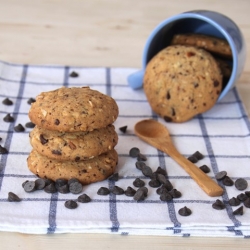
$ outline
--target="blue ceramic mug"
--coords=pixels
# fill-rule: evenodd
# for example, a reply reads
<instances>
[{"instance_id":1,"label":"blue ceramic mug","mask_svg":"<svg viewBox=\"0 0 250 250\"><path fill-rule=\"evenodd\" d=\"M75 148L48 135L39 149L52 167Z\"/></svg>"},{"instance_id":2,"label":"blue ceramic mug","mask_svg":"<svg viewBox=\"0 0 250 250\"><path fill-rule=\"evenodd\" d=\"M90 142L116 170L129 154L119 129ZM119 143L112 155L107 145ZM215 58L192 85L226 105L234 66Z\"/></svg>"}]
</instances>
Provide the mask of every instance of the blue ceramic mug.
<instances>
[{"instance_id":1,"label":"blue ceramic mug","mask_svg":"<svg viewBox=\"0 0 250 250\"><path fill-rule=\"evenodd\" d=\"M218 99L220 101L235 84L239 78L243 70L246 58L246 47L244 38L238 26L228 17L220 13L212 11L202 10L196 10L183 13L172 17L161 22L152 32L148 38L145 45L142 58L142 70L128 76L128 82L131 88L136 89L141 88L143 85L144 72L147 64L157 53L170 44L172 38L175 34L186 33L196 33L214 36L220 38L227 40L232 50L232 72L228 81L225 85Z\"/></svg>"}]
</instances>

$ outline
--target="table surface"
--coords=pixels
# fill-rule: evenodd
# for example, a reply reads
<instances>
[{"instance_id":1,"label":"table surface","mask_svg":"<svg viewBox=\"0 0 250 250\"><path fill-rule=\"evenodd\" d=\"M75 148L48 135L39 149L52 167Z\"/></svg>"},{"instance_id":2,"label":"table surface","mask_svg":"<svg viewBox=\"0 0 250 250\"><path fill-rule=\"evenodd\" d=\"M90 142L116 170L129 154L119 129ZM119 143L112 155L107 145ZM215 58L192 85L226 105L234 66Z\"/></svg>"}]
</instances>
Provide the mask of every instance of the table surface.
<instances>
[{"instance_id":1,"label":"table surface","mask_svg":"<svg viewBox=\"0 0 250 250\"><path fill-rule=\"evenodd\" d=\"M249 20L250 0L221 0L217 1L207 0L172 1L160 0L128 0L124 1L108 0L68 0L10 0L6 1L0 0L1 11L0 20L0 60L14 63L41 64L54 64L76 66L141 67L141 57L145 42L152 29L163 20L171 16L188 10L205 9L221 12L235 21L239 26L246 40L247 48L250 48L250 25ZM107 234L71 234L49 235L30 235L15 233L0 232L1 245L2 249L49 249L53 248L64 249L136 249L140 248L145 249L164 249L168 247L172 249L249 249L247 239L231 238L214 238L192 237L188 238L174 237L138 236L126 236ZM250 50L248 50L246 63L244 71L237 85L246 108L250 113L250 83Z\"/></svg>"}]
</instances>

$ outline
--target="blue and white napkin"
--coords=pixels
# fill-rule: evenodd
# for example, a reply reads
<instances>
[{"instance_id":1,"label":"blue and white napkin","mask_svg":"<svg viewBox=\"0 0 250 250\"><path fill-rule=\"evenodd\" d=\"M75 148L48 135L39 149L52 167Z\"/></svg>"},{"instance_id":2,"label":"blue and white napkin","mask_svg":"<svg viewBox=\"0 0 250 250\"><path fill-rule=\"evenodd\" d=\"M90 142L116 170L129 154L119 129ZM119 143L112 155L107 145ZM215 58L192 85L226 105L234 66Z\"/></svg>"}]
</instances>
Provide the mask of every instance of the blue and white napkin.
<instances>
[{"instance_id":1,"label":"blue and white napkin","mask_svg":"<svg viewBox=\"0 0 250 250\"><path fill-rule=\"evenodd\" d=\"M167 123L153 113L142 90L132 90L127 83L127 76L138 69L130 68L88 68L84 67L21 65L0 62L0 128L1 146L7 149L10 153L0 155L0 230L5 231L35 234L70 233L107 233L139 235L211 236L243 237L250 238L250 209L245 207L243 215L233 215L233 211L240 206L233 207L228 204L229 199L242 193L233 186L227 187L220 183L225 190L223 196L219 197L226 205L225 210L216 210L211 207L217 198L207 196L187 174L184 170L167 155L145 143L135 136L133 128L135 123L143 119L156 119L166 125L170 132L174 143L178 149L186 158L198 150L206 157L197 163L197 167L205 164L212 170L207 174L213 179L217 172L225 170L234 181L240 177L245 178L250 186L250 124L236 88L229 92L227 96L209 111L187 122L181 124ZM108 180L86 186L83 192L89 195L92 200L90 203L82 204L72 210L65 208L64 201L71 199L77 199L77 195L56 193L50 194L40 191L26 193L22 187L22 183L27 180L33 180L37 177L28 170L26 160L31 149L29 138L30 129L26 128L25 132L14 132L14 127L20 123L24 126L29 121L28 114L30 106L27 102L29 98L34 97L43 91L52 90L63 86L67 87L78 86L88 86L114 98L118 104L120 112L117 120L114 125L119 136L119 142L116 148L119 155L119 162L117 168L120 177L119 181L115 182ZM142 153L148 157L146 164L155 170L160 166L167 171L169 179L175 188L182 193L182 197L169 202L161 202L155 188L148 187L149 178L145 177L135 166L136 159L129 157L129 150L133 147L138 147ZM149 190L148 196L144 201L136 202L133 198L122 195L99 196L96 191L101 187L111 188L115 185L125 189L129 186L133 187L133 180L138 177L144 180ZM178 215L178 210L186 205L193 213L189 216L185 217ZM9 202L7 198L10 191L18 195L23 200L20 202ZM7 123L2 120L9 112L15 119L15 123ZM13 106L6 106L1 103L7 97L13 101ZM123 133L118 129L127 125L127 132ZM74 71L80 75L74 78L69 76Z\"/></svg>"}]
</instances>

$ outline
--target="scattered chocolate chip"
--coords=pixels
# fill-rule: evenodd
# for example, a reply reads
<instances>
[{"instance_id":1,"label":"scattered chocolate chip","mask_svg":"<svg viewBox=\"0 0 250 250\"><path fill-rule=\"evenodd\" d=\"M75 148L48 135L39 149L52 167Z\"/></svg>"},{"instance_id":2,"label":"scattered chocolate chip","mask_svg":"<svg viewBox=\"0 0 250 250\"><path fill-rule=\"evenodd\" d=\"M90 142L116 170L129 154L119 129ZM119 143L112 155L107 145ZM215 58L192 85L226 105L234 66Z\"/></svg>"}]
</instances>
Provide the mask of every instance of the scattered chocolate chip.
<instances>
[{"instance_id":1,"label":"scattered chocolate chip","mask_svg":"<svg viewBox=\"0 0 250 250\"><path fill-rule=\"evenodd\" d=\"M167 188L163 185L157 189L156 192L159 196L160 195L165 192L168 193L168 192Z\"/></svg>"},{"instance_id":2,"label":"scattered chocolate chip","mask_svg":"<svg viewBox=\"0 0 250 250\"><path fill-rule=\"evenodd\" d=\"M234 185L234 181L229 177L228 176L224 177L224 179L222 181L222 183L226 186L233 186Z\"/></svg>"},{"instance_id":3,"label":"scattered chocolate chip","mask_svg":"<svg viewBox=\"0 0 250 250\"><path fill-rule=\"evenodd\" d=\"M143 200L147 197L147 188L145 187L143 188L139 188L136 192L133 197L134 199L134 200L138 201L142 201Z\"/></svg>"},{"instance_id":4,"label":"scattered chocolate chip","mask_svg":"<svg viewBox=\"0 0 250 250\"><path fill-rule=\"evenodd\" d=\"M233 206L237 206L240 205L241 201L237 198L233 197L230 199L229 200L229 205Z\"/></svg>"},{"instance_id":5,"label":"scattered chocolate chip","mask_svg":"<svg viewBox=\"0 0 250 250\"><path fill-rule=\"evenodd\" d=\"M9 114L8 114L2 119L6 122L14 122L14 117Z\"/></svg>"},{"instance_id":6,"label":"scattered chocolate chip","mask_svg":"<svg viewBox=\"0 0 250 250\"><path fill-rule=\"evenodd\" d=\"M144 186L145 187L141 187L137 190L142 190L144 193L146 198L148 193L148 188Z\"/></svg>"},{"instance_id":7,"label":"scattered chocolate chip","mask_svg":"<svg viewBox=\"0 0 250 250\"><path fill-rule=\"evenodd\" d=\"M164 187L169 191L171 191L173 188L173 186L171 182L167 179L165 184L163 184L163 188Z\"/></svg>"},{"instance_id":8,"label":"scattered chocolate chip","mask_svg":"<svg viewBox=\"0 0 250 250\"><path fill-rule=\"evenodd\" d=\"M69 185L67 184L60 186L57 187L57 190L59 193L66 194L70 192L69 187Z\"/></svg>"},{"instance_id":9,"label":"scattered chocolate chip","mask_svg":"<svg viewBox=\"0 0 250 250\"><path fill-rule=\"evenodd\" d=\"M0 154L7 154L8 152L8 150L0 145Z\"/></svg>"},{"instance_id":10,"label":"scattered chocolate chip","mask_svg":"<svg viewBox=\"0 0 250 250\"><path fill-rule=\"evenodd\" d=\"M54 183L54 181L50 179L46 178L44 178L45 184L45 186L47 186L51 184L52 183Z\"/></svg>"},{"instance_id":11,"label":"scattered chocolate chip","mask_svg":"<svg viewBox=\"0 0 250 250\"><path fill-rule=\"evenodd\" d=\"M167 174L166 170L162 169L164 168L158 167L156 171L154 172L160 174L161 174L165 176L167 176Z\"/></svg>"},{"instance_id":12,"label":"scattered chocolate chip","mask_svg":"<svg viewBox=\"0 0 250 250\"><path fill-rule=\"evenodd\" d=\"M73 71L72 71L69 76L75 78L79 76L79 74L77 72Z\"/></svg>"},{"instance_id":13,"label":"scattered chocolate chip","mask_svg":"<svg viewBox=\"0 0 250 250\"><path fill-rule=\"evenodd\" d=\"M26 128L34 128L35 126L35 124L31 122L27 122L25 125Z\"/></svg>"},{"instance_id":14,"label":"scattered chocolate chip","mask_svg":"<svg viewBox=\"0 0 250 250\"><path fill-rule=\"evenodd\" d=\"M215 201L212 205L213 208L217 210L221 210L225 208L225 206L223 202L221 200L217 199L216 202Z\"/></svg>"},{"instance_id":15,"label":"scattered chocolate chip","mask_svg":"<svg viewBox=\"0 0 250 250\"><path fill-rule=\"evenodd\" d=\"M222 171L218 172L215 176L216 180L220 180L224 179L227 175L227 172L225 171Z\"/></svg>"},{"instance_id":16,"label":"scattered chocolate chip","mask_svg":"<svg viewBox=\"0 0 250 250\"><path fill-rule=\"evenodd\" d=\"M239 193L241 194L237 195L237 198L241 201L243 202L244 201L248 198L246 194L244 193Z\"/></svg>"},{"instance_id":17,"label":"scattered chocolate chip","mask_svg":"<svg viewBox=\"0 0 250 250\"><path fill-rule=\"evenodd\" d=\"M149 186L153 188L157 188L161 186L161 184L159 180L155 179L151 179L148 184L149 184Z\"/></svg>"},{"instance_id":18,"label":"scattered chocolate chip","mask_svg":"<svg viewBox=\"0 0 250 250\"><path fill-rule=\"evenodd\" d=\"M119 128L120 131L124 133L126 133L127 129L127 126L123 126Z\"/></svg>"},{"instance_id":19,"label":"scattered chocolate chip","mask_svg":"<svg viewBox=\"0 0 250 250\"><path fill-rule=\"evenodd\" d=\"M24 185L29 181L27 180L22 183L22 187L24 188Z\"/></svg>"},{"instance_id":20,"label":"scattered chocolate chip","mask_svg":"<svg viewBox=\"0 0 250 250\"><path fill-rule=\"evenodd\" d=\"M116 186L114 186L111 190L112 193L116 195L120 195L124 194L124 190L120 187Z\"/></svg>"},{"instance_id":21,"label":"scattered chocolate chip","mask_svg":"<svg viewBox=\"0 0 250 250\"><path fill-rule=\"evenodd\" d=\"M175 189L171 189L173 190L169 191L169 194L174 198L180 198L182 196L181 192Z\"/></svg>"},{"instance_id":22,"label":"scattered chocolate chip","mask_svg":"<svg viewBox=\"0 0 250 250\"><path fill-rule=\"evenodd\" d=\"M26 192L32 192L36 190L36 188L35 181L27 181L24 185L23 187Z\"/></svg>"},{"instance_id":23,"label":"scattered chocolate chip","mask_svg":"<svg viewBox=\"0 0 250 250\"><path fill-rule=\"evenodd\" d=\"M168 180L167 180L165 175L158 173L157 176L157 178L161 184L167 184Z\"/></svg>"},{"instance_id":24,"label":"scattered chocolate chip","mask_svg":"<svg viewBox=\"0 0 250 250\"><path fill-rule=\"evenodd\" d=\"M198 151L197 151L192 155L194 156L199 160L203 159L204 157L205 156Z\"/></svg>"},{"instance_id":25,"label":"scattered chocolate chip","mask_svg":"<svg viewBox=\"0 0 250 250\"><path fill-rule=\"evenodd\" d=\"M64 204L65 206L65 207L69 209L73 209L77 208L78 205L77 204L74 200L67 200L67 202L66 200Z\"/></svg>"},{"instance_id":26,"label":"scattered chocolate chip","mask_svg":"<svg viewBox=\"0 0 250 250\"><path fill-rule=\"evenodd\" d=\"M69 187L69 191L73 194L77 194L81 193L83 189L83 185L79 182L74 182L70 184Z\"/></svg>"},{"instance_id":27,"label":"scattered chocolate chip","mask_svg":"<svg viewBox=\"0 0 250 250\"><path fill-rule=\"evenodd\" d=\"M179 209L178 213L180 214L178 215L184 216L188 216L192 214L190 213L192 213L190 209L185 206L183 208Z\"/></svg>"},{"instance_id":28,"label":"scattered chocolate chip","mask_svg":"<svg viewBox=\"0 0 250 250\"><path fill-rule=\"evenodd\" d=\"M78 202L83 203L87 203L91 201L91 199L87 194L83 194L81 195L77 198Z\"/></svg>"},{"instance_id":29,"label":"scattered chocolate chip","mask_svg":"<svg viewBox=\"0 0 250 250\"><path fill-rule=\"evenodd\" d=\"M198 161L198 159L193 155L192 155L187 158L190 162L195 163L199 162Z\"/></svg>"},{"instance_id":30,"label":"scattered chocolate chip","mask_svg":"<svg viewBox=\"0 0 250 250\"><path fill-rule=\"evenodd\" d=\"M55 180L55 186L57 190L57 191L61 193L65 191L67 193L69 192L68 181L68 180L63 178L59 178ZM62 187L64 188L61 188Z\"/></svg>"},{"instance_id":31,"label":"scattered chocolate chip","mask_svg":"<svg viewBox=\"0 0 250 250\"><path fill-rule=\"evenodd\" d=\"M203 165L199 167L204 173L209 173L210 172L210 168L206 165Z\"/></svg>"},{"instance_id":32,"label":"scattered chocolate chip","mask_svg":"<svg viewBox=\"0 0 250 250\"><path fill-rule=\"evenodd\" d=\"M129 197L133 197L136 192L137 191L132 188L133 187L128 186L124 193L125 195Z\"/></svg>"},{"instance_id":33,"label":"scattered chocolate chip","mask_svg":"<svg viewBox=\"0 0 250 250\"><path fill-rule=\"evenodd\" d=\"M245 191L245 194L248 196L246 197L250 197L250 191Z\"/></svg>"},{"instance_id":34,"label":"scattered chocolate chip","mask_svg":"<svg viewBox=\"0 0 250 250\"><path fill-rule=\"evenodd\" d=\"M250 208L250 198L247 198L244 202L245 207Z\"/></svg>"},{"instance_id":35,"label":"scattered chocolate chip","mask_svg":"<svg viewBox=\"0 0 250 250\"><path fill-rule=\"evenodd\" d=\"M140 152L140 150L136 147L134 147L130 149L129 154L130 157L134 158L138 157L138 156Z\"/></svg>"},{"instance_id":36,"label":"scattered chocolate chip","mask_svg":"<svg viewBox=\"0 0 250 250\"><path fill-rule=\"evenodd\" d=\"M68 180L68 185L69 185L74 182L78 182L80 181L76 178L72 178Z\"/></svg>"},{"instance_id":37,"label":"scattered chocolate chip","mask_svg":"<svg viewBox=\"0 0 250 250\"><path fill-rule=\"evenodd\" d=\"M144 155L140 153L139 153L137 157L137 160L140 161L147 161L147 157Z\"/></svg>"},{"instance_id":38,"label":"scattered chocolate chip","mask_svg":"<svg viewBox=\"0 0 250 250\"><path fill-rule=\"evenodd\" d=\"M246 180L242 178L240 178L236 180L235 183L235 187L239 190L245 190L248 186L248 184Z\"/></svg>"},{"instance_id":39,"label":"scattered chocolate chip","mask_svg":"<svg viewBox=\"0 0 250 250\"><path fill-rule=\"evenodd\" d=\"M29 98L27 102L28 104L32 104L33 103L37 101L33 98Z\"/></svg>"},{"instance_id":40,"label":"scattered chocolate chip","mask_svg":"<svg viewBox=\"0 0 250 250\"><path fill-rule=\"evenodd\" d=\"M17 195L12 192L9 192L8 195L8 201L11 202L20 202L21 200Z\"/></svg>"},{"instance_id":41,"label":"scattered chocolate chip","mask_svg":"<svg viewBox=\"0 0 250 250\"><path fill-rule=\"evenodd\" d=\"M14 127L14 130L17 132L21 132L25 131L25 129L22 124L18 124L18 125Z\"/></svg>"},{"instance_id":42,"label":"scattered chocolate chip","mask_svg":"<svg viewBox=\"0 0 250 250\"><path fill-rule=\"evenodd\" d=\"M55 125L59 125L60 123L61 122L57 119L55 119L54 123Z\"/></svg>"},{"instance_id":43,"label":"scattered chocolate chip","mask_svg":"<svg viewBox=\"0 0 250 250\"><path fill-rule=\"evenodd\" d=\"M99 188L99 190L97 192L98 195L106 195L110 194L110 190L109 189L105 187L103 187Z\"/></svg>"},{"instance_id":44,"label":"scattered chocolate chip","mask_svg":"<svg viewBox=\"0 0 250 250\"><path fill-rule=\"evenodd\" d=\"M39 139L40 137L40 141L42 145L46 144L48 141L48 140L44 138L43 134L40 134Z\"/></svg>"},{"instance_id":45,"label":"scattered chocolate chip","mask_svg":"<svg viewBox=\"0 0 250 250\"><path fill-rule=\"evenodd\" d=\"M233 210L233 215L243 215L243 206L240 207L234 211Z\"/></svg>"},{"instance_id":46,"label":"scattered chocolate chip","mask_svg":"<svg viewBox=\"0 0 250 250\"><path fill-rule=\"evenodd\" d=\"M115 181L115 182L119 180L119 174L118 173L114 173L113 175L109 177L110 182L111 181Z\"/></svg>"},{"instance_id":47,"label":"scattered chocolate chip","mask_svg":"<svg viewBox=\"0 0 250 250\"><path fill-rule=\"evenodd\" d=\"M147 165L145 163L141 161L137 161L135 164L135 165L138 170L143 170L141 169Z\"/></svg>"},{"instance_id":48,"label":"scattered chocolate chip","mask_svg":"<svg viewBox=\"0 0 250 250\"><path fill-rule=\"evenodd\" d=\"M40 190L44 189L46 184L44 179L40 178L38 179L36 179L35 182L35 188L36 190Z\"/></svg>"},{"instance_id":49,"label":"scattered chocolate chip","mask_svg":"<svg viewBox=\"0 0 250 250\"><path fill-rule=\"evenodd\" d=\"M137 187L141 187L145 186L145 182L139 178L136 178L133 183L134 186Z\"/></svg>"},{"instance_id":50,"label":"scattered chocolate chip","mask_svg":"<svg viewBox=\"0 0 250 250\"><path fill-rule=\"evenodd\" d=\"M167 122L171 122L172 120L172 118L167 116L164 116L163 119Z\"/></svg>"},{"instance_id":51,"label":"scattered chocolate chip","mask_svg":"<svg viewBox=\"0 0 250 250\"><path fill-rule=\"evenodd\" d=\"M51 152L53 153L51 154L60 155L62 154L60 150L52 150Z\"/></svg>"},{"instance_id":52,"label":"scattered chocolate chip","mask_svg":"<svg viewBox=\"0 0 250 250\"><path fill-rule=\"evenodd\" d=\"M169 201L173 199L173 198L170 193L164 191L164 193L163 191L160 195L160 200L163 201Z\"/></svg>"},{"instance_id":53,"label":"scattered chocolate chip","mask_svg":"<svg viewBox=\"0 0 250 250\"><path fill-rule=\"evenodd\" d=\"M142 170L141 170L144 176L149 177L151 178L153 174L153 173L152 169L148 166L146 166L142 167Z\"/></svg>"},{"instance_id":54,"label":"scattered chocolate chip","mask_svg":"<svg viewBox=\"0 0 250 250\"><path fill-rule=\"evenodd\" d=\"M2 102L3 104L9 106L13 105L13 103L9 98L5 98Z\"/></svg>"},{"instance_id":55,"label":"scattered chocolate chip","mask_svg":"<svg viewBox=\"0 0 250 250\"><path fill-rule=\"evenodd\" d=\"M54 182L50 183L49 185L45 186L44 191L47 193L56 193L57 191L56 187L55 186Z\"/></svg>"}]
</instances>

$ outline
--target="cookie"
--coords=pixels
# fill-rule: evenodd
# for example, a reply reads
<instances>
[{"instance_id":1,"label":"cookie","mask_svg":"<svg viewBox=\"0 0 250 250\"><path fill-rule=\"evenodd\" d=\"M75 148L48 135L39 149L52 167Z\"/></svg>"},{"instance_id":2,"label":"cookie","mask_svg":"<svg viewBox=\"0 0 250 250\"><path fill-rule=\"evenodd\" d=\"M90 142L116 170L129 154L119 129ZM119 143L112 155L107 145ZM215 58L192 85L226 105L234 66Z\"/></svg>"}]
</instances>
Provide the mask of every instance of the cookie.
<instances>
[{"instance_id":1,"label":"cookie","mask_svg":"<svg viewBox=\"0 0 250 250\"><path fill-rule=\"evenodd\" d=\"M116 145L118 141L118 137L113 125L108 125L107 127L96 129L90 132L62 132L47 130L37 126L30 132L30 142L32 146L39 154L43 155L52 159L56 159L60 161L70 160L77 161L90 159L103 153L113 149Z\"/></svg>"},{"instance_id":2,"label":"cookie","mask_svg":"<svg viewBox=\"0 0 250 250\"><path fill-rule=\"evenodd\" d=\"M50 179L54 181L60 178L63 178L68 180L72 178L76 178L84 185L104 180L114 173L118 160L117 152L115 150L111 150L99 156L89 160L76 162L72 161L63 161L52 160L46 157L41 155L36 151L32 150L27 160L28 168L36 175L41 178L46 178Z\"/></svg>"},{"instance_id":3,"label":"cookie","mask_svg":"<svg viewBox=\"0 0 250 250\"><path fill-rule=\"evenodd\" d=\"M221 72L213 56L205 50L197 48L198 47L177 45L175 46L169 46L158 53L148 64L145 71L143 88L151 108L159 115L167 121L180 122L186 121L198 114L206 111L213 107L217 100L221 92L222 86L222 77Z\"/></svg>"},{"instance_id":4,"label":"cookie","mask_svg":"<svg viewBox=\"0 0 250 250\"><path fill-rule=\"evenodd\" d=\"M88 87L79 88L73 87L71 88L62 88L47 92L43 92L36 97L36 102L32 103L29 112L29 117L31 121L40 127L49 130L56 130L62 132L93 131L92 130L101 128L113 123L117 119L118 113L118 107L114 99L95 90L93 90Z\"/></svg>"},{"instance_id":5,"label":"cookie","mask_svg":"<svg viewBox=\"0 0 250 250\"><path fill-rule=\"evenodd\" d=\"M230 78L232 71L232 66L230 62L222 59L220 58L215 57L216 61L219 66L220 69L223 76L224 77L227 79Z\"/></svg>"},{"instance_id":6,"label":"cookie","mask_svg":"<svg viewBox=\"0 0 250 250\"><path fill-rule=\"evenodd\" d=\"M196 46L200 48L206 49L208 51L228 58L232 58L232 52L229 44L225 39L221 39L216 37L200 34L189 33L187 34L180 34L174 35L174 36L171 42L171 45L183 45Z\"/></svg>"}]
</instances>

